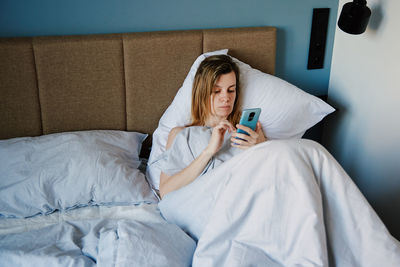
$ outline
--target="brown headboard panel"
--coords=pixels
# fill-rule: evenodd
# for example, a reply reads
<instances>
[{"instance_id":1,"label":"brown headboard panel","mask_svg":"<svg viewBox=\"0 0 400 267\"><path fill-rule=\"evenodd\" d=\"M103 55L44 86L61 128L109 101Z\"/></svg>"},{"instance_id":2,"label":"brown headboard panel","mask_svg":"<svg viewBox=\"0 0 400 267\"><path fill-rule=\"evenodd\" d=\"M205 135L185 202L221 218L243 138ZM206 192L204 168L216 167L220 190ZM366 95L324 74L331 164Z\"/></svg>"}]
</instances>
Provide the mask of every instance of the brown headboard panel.
<instances>
[{"instance_id":1,"label":"brown headboard panel","mask_svg":"<svg viewBox=\"0 0 400 267\"><path fill-rule=\"evenodd\" d=\"M226 48L230 49L229 54L267 73L274 74L276 41L276 29L272 27L256 27L252 28L241 28L113 34L97 35L67 36L20 38L0 38L0 139L24 136L30 136L67 131L98 129L116 129L152 133L158 125L158 120L177 92L195 59L204 52Z\"/></svg>"}]
</instances>

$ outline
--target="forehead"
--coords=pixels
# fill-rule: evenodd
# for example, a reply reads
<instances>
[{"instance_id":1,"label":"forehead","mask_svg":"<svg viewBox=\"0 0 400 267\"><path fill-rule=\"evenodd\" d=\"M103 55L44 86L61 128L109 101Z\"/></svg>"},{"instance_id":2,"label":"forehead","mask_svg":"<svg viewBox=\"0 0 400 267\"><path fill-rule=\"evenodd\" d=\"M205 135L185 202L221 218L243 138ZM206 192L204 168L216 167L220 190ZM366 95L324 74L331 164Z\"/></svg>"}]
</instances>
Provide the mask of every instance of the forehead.
<instances>
[{"instance_id":1,"label":"forehead","mask_svg":"<svg viewBox=\"0 0 400 267\"><path fill-rule=\"evenodd\" d=\"M232 71L232 72L225 74L221 74L217 79L215 83L215 86L231 86L236 84L236 77L235 72Z\"/></svg>"}]
</instances>

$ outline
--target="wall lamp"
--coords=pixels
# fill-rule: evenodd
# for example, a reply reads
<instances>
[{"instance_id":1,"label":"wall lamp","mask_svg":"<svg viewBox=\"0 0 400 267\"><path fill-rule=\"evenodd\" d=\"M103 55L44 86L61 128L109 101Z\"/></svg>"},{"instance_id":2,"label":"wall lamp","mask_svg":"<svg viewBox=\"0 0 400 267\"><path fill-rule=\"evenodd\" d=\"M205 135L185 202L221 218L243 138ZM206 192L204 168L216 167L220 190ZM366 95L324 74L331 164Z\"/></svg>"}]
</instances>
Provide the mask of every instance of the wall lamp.
<instances>
[{"instance_id":1,"label":"wall lamp","mask_svg":"<svg viewBox=\"0 0 400 267\"><path fill-rule=\"evenodd\" d=\"M352 34L359 34L363 33L366 29L371 15L371 10L367 6L367 0L353 0L353 2L346 3L343 7L338 21L338 25L340 29L347 33Z\"/></svg>"}]
</instances>

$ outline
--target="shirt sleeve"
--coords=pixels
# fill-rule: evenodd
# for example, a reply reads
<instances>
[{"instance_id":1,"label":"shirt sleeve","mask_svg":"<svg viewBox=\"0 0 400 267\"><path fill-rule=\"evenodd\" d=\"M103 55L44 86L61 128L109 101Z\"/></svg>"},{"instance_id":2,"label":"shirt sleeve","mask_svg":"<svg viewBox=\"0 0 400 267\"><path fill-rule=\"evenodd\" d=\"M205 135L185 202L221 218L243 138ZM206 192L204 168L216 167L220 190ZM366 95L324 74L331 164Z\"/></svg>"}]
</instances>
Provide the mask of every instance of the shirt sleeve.
<instances>
[{"instance_id":1,"label":"shirt sleeve","mask_svg":"<svg viewBox=\"0 0 400 267\"><path fill-rule=\"evenodd\" d=\"M176 136L174 141L170 148L160 155L151 165L156 167L166 174L170 176L175 174L187 167L195 158L195 156L192 151L189 145L188 138L189 136L186 128L179 132Z\"/></svg>"}]
</instances>

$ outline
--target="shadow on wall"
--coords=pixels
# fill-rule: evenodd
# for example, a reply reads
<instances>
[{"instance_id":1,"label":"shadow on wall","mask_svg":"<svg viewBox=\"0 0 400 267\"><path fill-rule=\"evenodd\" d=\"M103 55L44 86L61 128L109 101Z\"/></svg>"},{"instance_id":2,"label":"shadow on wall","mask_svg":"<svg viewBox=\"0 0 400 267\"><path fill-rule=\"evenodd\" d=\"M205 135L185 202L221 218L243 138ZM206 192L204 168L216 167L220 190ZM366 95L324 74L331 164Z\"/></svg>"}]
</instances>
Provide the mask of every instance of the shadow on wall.
<instances>
[{"instance_id":1,"label":"shadow on wall","mask_svg":"<svg viewBox=\"0 0 400 267\"><path fill-rule=\"evenodd\" d=\"M348 109L346 104L342 99L340 102L333 99L334 98L330 98L325 101L337 110L329 115L324 119L324 125L322 131L322 143L337 160L342 158L346 155L338 155L340 151L345 151L337 149L343 147L343 138L339 138L339 134L345 132L341 129L346 128L345 120ZM344 162L339 162L346 170L350 176L351 176L348 170L352 164L347 164L350 166L344 166Z\"/></svg>"},{"instance_id":2,"label":"shadow on wall","mask_svg":"<svg viewBox=\"0 0 400 267\"><path fill-rule=\"evenodd\" d=\"M371 12L372 12L369 24L367 29L375 33L378 31L382 24L384 20L384 13L385 7L384 9L385 1L386 0L379 0L375 2L374 2L371 7Z\"/></svg>"},{"instance_id":3,"label":"shadow on wall","mask_svg":"<svg viewBox=\"0 0 400 267\"><path fill-rule=\"evenodd\" d=\"M399 227L400 223L400 217L397 212L395 214L392 210L399 210L394 207L400 207L400 200L399 196L400 194L400 190L394 190L391 192L386 192L385 197L375 200L372 206L386 226L393 237L400 241L400 231ZM393 173L393 177L397 178L399 174Z\"/></svg>"},{"instance_id":4,"label":"shadow on wall","mask_svg":"<svg viewBox=\"0 0 400 267\"><path fill-rule=\"evenodd\" d=\"M359 168L360 163L358 158L353 155L361 155L365 153L363 150L364 146L362 144L360 139L351 138L349 131L358 131L358 128L351 124L352 123L349 119L351 111L351 107L350 103L346 103L344 98L338 101L330 97L326 102L336 109L336 111L326 117L324 121L322 132L322 144L335 158L355 183L364 195L368 195L368 188L363 187L365 182L362 179L362 173ZM358 132L352 132L352 134L357 136Z\"/></svg>"},{"instance_id":5,"label":"shadow on wall","mask_svg":"<svg viewBox=\"0 0 400 267\"><path fill-rule=\"evenodd\" d=\"M322 143L341 165L367 199L369 203L374 209L389 231L397 240L400 240L400 216L393 211L400 207L400 188L396 186L391 187L379 186L379 181L374 180L372 181L362 180L369 175L364 174L369 171L364 169L360 165L359 159L355 155L362 155L364 146L356 142L362 142L356 139L348 139L346 135L347 131L342 130L347 129L351 126L346 118L351 112L351 106L346 105L343 101L340 103L330 99L327 102L337 110L335 112L327 116L323 125L323 132ZM391 173L385 174L385 181L398 181L399 175L394 169ZM381 179L379 172L372 176L378 180ZM371 165L375 161L371 159Z\"/></svg>"},{"instance_id":6,"label":"shadow on wall","mask_svg":"<svg viewBox=\"0 0 400 267\"><path fill-rule=\"evenodd\" d=\"M276 59L275 72L275 76L280 77L285 73L286 65L285 67L286 58L285 51L287 50L287 46L286 35L285 30L281 28L277 28L277 37L276 44L277 42L276 49Z\"/></svg>"}]
</instances>

